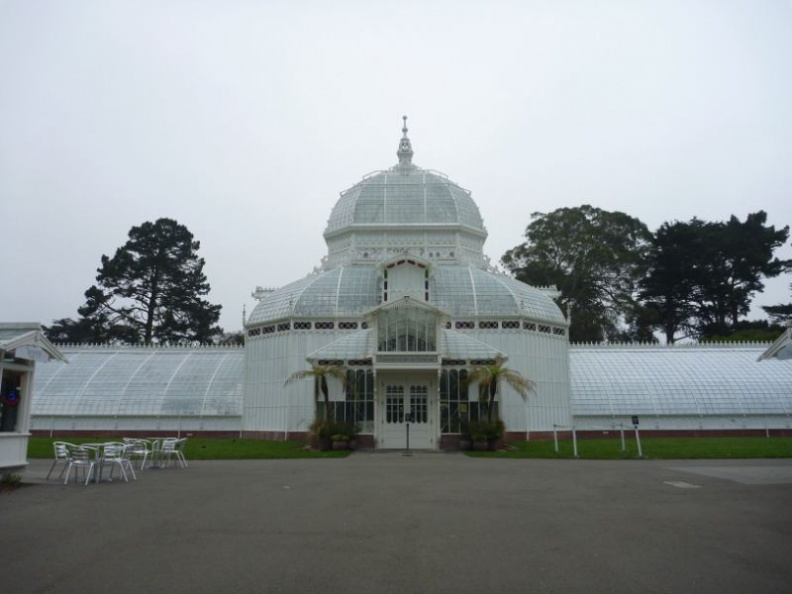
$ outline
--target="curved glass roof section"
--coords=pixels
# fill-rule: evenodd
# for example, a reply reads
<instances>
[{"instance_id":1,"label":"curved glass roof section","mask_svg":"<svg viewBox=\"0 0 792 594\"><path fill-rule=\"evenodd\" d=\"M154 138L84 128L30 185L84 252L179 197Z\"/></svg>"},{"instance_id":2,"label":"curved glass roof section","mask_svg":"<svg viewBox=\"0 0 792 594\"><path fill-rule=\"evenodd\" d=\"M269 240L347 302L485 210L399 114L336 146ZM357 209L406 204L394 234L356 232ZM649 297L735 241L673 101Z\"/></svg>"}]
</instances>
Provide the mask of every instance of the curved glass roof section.
<instances>
[{"instance_id":1,"label":"curved glass roof section","mask_svg":"<svg viewBox=\"0 0 792 594\"><path fill-rule=\"evenodd\" d=\"M503 274L495 274L473 266L455 264L432 266L430 276L430 304L443 310L453 317L526 317L534 320L566 325L566 321L559 307L542 291ZM326 272L304 278L269 294L260 301L247 320L247 325L298 317L316 318L327 317L356 317L381 304L380 271L378 265L361 265L338 266Z\"/></svg>"},{"instance_id":2,"label":"curved glass roof section","mask_svg":"<svg viewBox=\"0 0 792 594\"><path fill-rule=\"evenodd\" d=\"M374 266L342 266L323 273L309 276L277 290L260 300L246 322L247 325L293 317L302 317L313 318L361 315L380 304L380 292L377 270Z\"/></svg>"},{"instance_id":3,"label":"curved glass roof section","mask_svg":"<svg viewBox=\"0 0 792 594\"><path fill-rule=\"evenodd\" d=\"M769 360L757 362L757 357L766 347L716 345L710 346L635 347L574 347L570 348L571 409L574 416L598 416L603 417L641 415L648 416L700 415L704 416L721 415L727 416L792 414L792 365L789 361Z\"/></svg>"},{"instance_id":4,"label":"curved glass roof section","mask_svg":"<svg viewBox=\"0 0 792 594\"><path fill-rule=\"evenodd\" d=\"M201 417L224 416L240 416L242 412L244 365L244 350L240 348L214 349L172 349L121 347L116 349L103 347L61 347L61 351L68 356L69 364L51 362L36 366L31 414L39 416L197 416Z\"/></svg>"},{"instance_id":5,"label":"curved glass roof section","mask_svg":"<svg viewBox=\"0 0 792 594\"><path fill-rule=\"evenodd\" d=\"M432 302L438 307L459 316L485 317L490 316L516 316L557 323L566 325L566 321L559 307L542 291L505 275L491 273L473 266L451 265L440 265L433 269L435 285Z\"/></svg>"},{"instance_id":6,"label":"curved glass roof section","mask_svg":"<svg viewBox=\"0 0 792 594\"><path fill-rule=\"evenodd\" d=\"M413 166L407 167L397 166L391 170L378 172L369 176L342 194L332 211L325 231L325 235L353 226L392 225L459 225L485 232L483 221L478 208L468 192L440 174Z\"/></svg>"}]
</instances>

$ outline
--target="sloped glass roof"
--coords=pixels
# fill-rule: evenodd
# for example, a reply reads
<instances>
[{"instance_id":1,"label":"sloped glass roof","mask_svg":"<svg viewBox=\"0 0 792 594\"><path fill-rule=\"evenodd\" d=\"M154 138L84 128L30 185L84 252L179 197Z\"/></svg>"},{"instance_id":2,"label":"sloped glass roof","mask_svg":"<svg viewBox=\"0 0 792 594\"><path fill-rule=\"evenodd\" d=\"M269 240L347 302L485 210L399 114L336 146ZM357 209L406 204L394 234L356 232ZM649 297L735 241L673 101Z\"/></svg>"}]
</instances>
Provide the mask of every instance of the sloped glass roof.
<instances>
[{"instance_id":1,"label":"sloped glass roof","mask_svg":"<svg viewBox=\"0 0 792 594\"><path fill-rule=\"evenodd\" d=\"M542 291L503 274L494 274L476 267L459 264L439 264L432 267L430 278L431 289L429 303L455 317L523 317L565 325L566 321L559 307ZM247 321L247 325L293 317L355 317L378 306L381 302L380 271L378 266L359 264L339 267L292 283L266 296L259 302Z\"/></svg>"},{"instance_id":2,"label":"sloped glass roof","mask_svg":"<svg viewBox=\"0 0 792 594\"><path fill-rule=\"evenodd\" d=\"M570 348L571 410L575 416L688 415L735 415L792 414L792 363L775 359L757 362L757 358L766 347L758 346L707 345L703 346L644 347L574 347Z\"/></svg>"},{"instance_id":3,"label":"sloped glass roof","mask_svg":"<svg viewBox=\"0 0 792 594\"><path fill-rule=\"evenodd\" d=\"M37 366L33 388L32 415L48 416L239 416L242 412L244 365L244 350L240 348L212 349L148 348L62 347L69 360L69 364L51 362Z\"/></svg>"},{"instance_id":4,"label":"sloped glass roof","mask_svg":"<svg viewBox=\"0 0 792 594\"><path fill-rule=\"evenodd\" d=\"M462 333L446 329L442 333L441 340L443 356L453 359L507 359L506 354L487 344Z\"/></svg>"}]
</instances>

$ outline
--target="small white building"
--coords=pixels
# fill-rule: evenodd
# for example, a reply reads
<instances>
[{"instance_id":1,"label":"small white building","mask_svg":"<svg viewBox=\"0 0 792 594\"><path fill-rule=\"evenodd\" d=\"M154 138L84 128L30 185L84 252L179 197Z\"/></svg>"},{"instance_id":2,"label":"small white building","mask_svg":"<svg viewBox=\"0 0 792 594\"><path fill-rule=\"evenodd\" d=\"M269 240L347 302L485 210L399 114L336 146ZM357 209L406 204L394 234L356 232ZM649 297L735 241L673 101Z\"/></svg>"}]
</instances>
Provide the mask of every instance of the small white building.
<instances>
[{"instance_id":1,"label":"small white building","mask_svg":"<svg viewBox=\"0 0 792 594\"><path fill-rule=\"evenodd\" d=\"M48 341L41 331L40 325L36 323L0 323L0 474L25 467L27 463L27 450L30 433L30 421L34 374L36 361L47 361L55 359L66 363L65 358L57 348Z\"/></svg>"}]
</instances>

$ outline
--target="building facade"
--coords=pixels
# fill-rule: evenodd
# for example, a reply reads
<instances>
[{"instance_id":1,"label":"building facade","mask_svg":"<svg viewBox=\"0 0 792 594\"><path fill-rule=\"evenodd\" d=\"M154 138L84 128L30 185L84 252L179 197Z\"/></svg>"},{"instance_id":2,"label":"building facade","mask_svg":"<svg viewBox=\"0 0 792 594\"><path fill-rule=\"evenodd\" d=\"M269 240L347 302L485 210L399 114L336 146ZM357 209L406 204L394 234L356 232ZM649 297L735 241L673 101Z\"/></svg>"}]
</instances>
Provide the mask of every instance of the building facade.
<instances>
[{"instance_id":1,"label":"building facade","mask_svg":"<svg viewBox=\"0 0 792 594\"><path fill-rule=\"evenodd\" d=\"M324 236L329 251L318 269L306 277L271 292L259 291L257 305L246 322L244 432L263 434L304 432L314 417L317 404L314 386L309 382L283 387L286 379L309 364L344 366L355 388L344 391L339 383L330 387L336 419L356 422L374 445L385 448L404 448L411 413L411 445L432 450L460 433L460 423L480 414L478 392L464 380L470 368L498 360L535 381L536 415L527 416L523 399L504 385L499 398L500 415L510 431L522 433L558 424L569 424L568 322L553 300L554 292L529 286L493 269L482 251L487 235L480 212L470 193L440 173L416 167L405 121L395 167L370 174L341 195L330 215Z\"/></svg>"},{"instance_id":2,"label":"building facade","mask_svg":"<svg viewBox=\"0 0 792 594\"><path fill-rule=\"evenodd\" d=\"M639 345L569 346L567 320L554 301L555 289L532 287L494 269L482 252L487 235L479 209L469 192L441 173L416 166L405 120L394 167L370 174L341 194L331 211L324 235L328 252L313 273L277 289L255 291L257 305L244 322L245 348L177 347L61 346L70 364L52 362L39 367L35 385L30 429L40 434L109 433L234 435L273 439L305 438L313 420L326 413L314 381L287 382L294 374L318 364L345 370L349 388L329 382L330 416L359 425L364 445L397 450L406 447L409 423L410 447L422 449L454 448L465 422L484 415L477 387L466 381L471 368L498 361L536 383L526 402L506 384L501 385L496 408L511 440L552 436L553 430L605 433L638 417L644 429L662 433L708 431L789 432L792 412L792 328L773 345L643 346Z\"/></svg>"}]
</instances>

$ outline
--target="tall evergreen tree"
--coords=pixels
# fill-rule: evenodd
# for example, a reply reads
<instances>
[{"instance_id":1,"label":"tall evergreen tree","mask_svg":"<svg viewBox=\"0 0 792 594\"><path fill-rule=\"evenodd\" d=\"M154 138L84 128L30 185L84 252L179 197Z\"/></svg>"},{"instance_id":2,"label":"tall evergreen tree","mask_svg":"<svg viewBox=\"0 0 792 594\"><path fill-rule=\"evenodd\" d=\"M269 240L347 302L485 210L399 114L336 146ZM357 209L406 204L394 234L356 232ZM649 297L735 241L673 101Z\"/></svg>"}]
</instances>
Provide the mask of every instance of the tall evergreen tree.
<instances>
[{"instance_id":1,"label":"tall evergreen tree","mask_svg":"<svg viewBox=\"0 0 792 594\"><path fill-rule=\"evenodd\" d=\"M648 259L649 265L648 274L640 283L640 296L648 308L653 309L669 344L684 336L699 338L728 335L740 319L748 313L753 296L764 288L763 279L780 275L790 264L774 257L773 252L785 242L789 235L789 227L778 229L766 224L767 216L763 210L748 215L744 222L733 216L726 222L705 222L694 218L688 222L664 223L656 233Z\"/></svg>"},{"instance_id":2,"label":"tall evergreen tree","mask_svg":"<svg viewBox=\"0 0 792 594\"><path fill-rule=\"evenodd\" d=\"M209 342L223 331L217 324L221 308L201 298L211 290L203 270L204 260L196 255L200 245L186 227L171 219L161 218L153 223L146 222L129 230L129 240L117 249L113 257L102 256L96 283L85 292L86 303L77 310L81 317L78 321L60 320L47 330L49 335L56 339L72 332L82 341L99 342L142 342L146 344L159 343Z\"/></svg>"}]
</instances>

